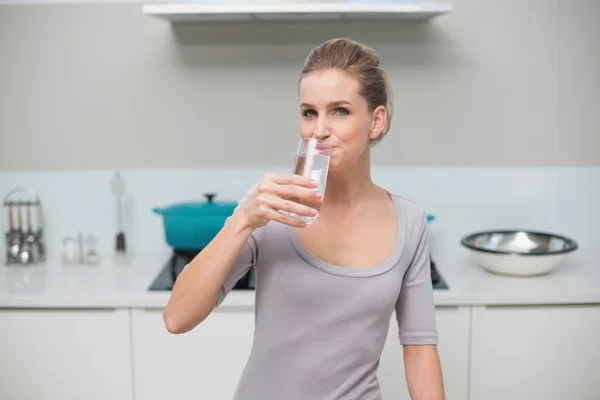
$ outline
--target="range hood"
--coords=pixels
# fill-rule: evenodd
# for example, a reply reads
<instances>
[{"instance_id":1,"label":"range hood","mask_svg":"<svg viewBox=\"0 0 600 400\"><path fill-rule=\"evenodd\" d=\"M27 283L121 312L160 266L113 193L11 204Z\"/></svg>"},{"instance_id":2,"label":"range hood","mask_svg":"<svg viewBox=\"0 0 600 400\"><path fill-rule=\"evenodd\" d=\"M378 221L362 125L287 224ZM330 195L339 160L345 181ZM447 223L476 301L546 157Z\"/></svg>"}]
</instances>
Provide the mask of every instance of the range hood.
<instances>
[{"instance_id":1,"label":"range hood","mask_svg":"<svg viewBox=\"0 0 600 400\"><path fill-rule=\"evenodd\" d=\"M159 3L149 3L143 5L143 13L173 22L189 22L193 21L204 22L255 21L313 21L358 20L428 20L452 11L452 5L448 2L439 2L395 1L385 0L381 2L365 0L361 2L354 1L340 2L276 2L270 1L260 2L213 1L215 2L198 1Z\"/></svg>"}]
</instances>

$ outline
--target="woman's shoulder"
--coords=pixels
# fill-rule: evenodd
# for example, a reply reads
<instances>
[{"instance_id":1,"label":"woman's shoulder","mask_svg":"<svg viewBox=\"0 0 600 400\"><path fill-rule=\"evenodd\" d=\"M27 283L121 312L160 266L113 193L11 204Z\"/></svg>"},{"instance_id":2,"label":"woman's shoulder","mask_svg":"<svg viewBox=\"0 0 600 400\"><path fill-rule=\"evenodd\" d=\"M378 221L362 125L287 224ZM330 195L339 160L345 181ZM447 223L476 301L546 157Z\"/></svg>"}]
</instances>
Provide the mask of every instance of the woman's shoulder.
<instances>
[{"instance_id":1,"label":"woman's shoulder","mask_svg":"<svg viewBox=\"0 0 600 400\"><path fill-rule=\"evenodd\" d=\"M395 204L398 212L403 212L405 219L410 223L415 223L419 225L427 221L427 217L425 207L413 200L407 197L389 192L392 200Z\"/></svg>"}]
</instances>

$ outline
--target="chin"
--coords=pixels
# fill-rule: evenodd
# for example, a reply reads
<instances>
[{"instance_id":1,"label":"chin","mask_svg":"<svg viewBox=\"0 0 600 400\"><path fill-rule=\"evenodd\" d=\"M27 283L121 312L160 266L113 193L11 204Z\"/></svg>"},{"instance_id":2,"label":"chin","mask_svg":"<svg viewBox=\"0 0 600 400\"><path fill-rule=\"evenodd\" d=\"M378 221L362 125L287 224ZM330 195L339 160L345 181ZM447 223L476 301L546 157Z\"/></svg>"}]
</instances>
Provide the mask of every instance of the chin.
<instances>
[{"instance_id":1,"label":"chin","mask_svg":"<svg viewBox=\"0 0 600 400\"><path fill-rule=\"evenodd\" d=\"M339 163L340 162L336 162L336 160L332 159L330 159L328 170L328 173L334 172L339 170L343 169Z\"/></svg>"},{"instance_id":2,"label":"chin","mask_svg":"<svg viewBox=\"0 0 600 400\"><path fill-rule=\"evenodd\" d=\"M331 172L339 171L344 169L344 164L343 159L338 152L334 151L338 149L334 149L330 157L328 171Z\"/></svg>"}]
</instances>

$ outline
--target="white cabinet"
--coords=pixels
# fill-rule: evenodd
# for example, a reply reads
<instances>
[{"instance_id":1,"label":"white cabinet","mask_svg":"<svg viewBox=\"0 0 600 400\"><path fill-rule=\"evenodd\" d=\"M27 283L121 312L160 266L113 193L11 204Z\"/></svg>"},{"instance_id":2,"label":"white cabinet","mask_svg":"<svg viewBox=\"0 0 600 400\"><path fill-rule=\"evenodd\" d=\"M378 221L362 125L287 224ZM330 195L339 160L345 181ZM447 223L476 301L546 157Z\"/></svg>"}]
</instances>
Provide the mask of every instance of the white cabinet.
<instances>
[{"instance_id":1,"label":"white cabinet","mask_svg":"<svg viewBox=\"0 0 600 400\"><path fill-rule=\"evenodd\" d=\"M0 399L39 400L94 400L121 399L128 400L133 398L132 385L131 354L129 330L129 310L20 310L0 310Z\"/></svg>"},{"instance_id":2,"label":"white cabinet","mask_svg":"<svg viewBox=\"0 0 600 400\"><path fill-rule=\"evenodd\" d=\"M470 307L449 307L441 306L436 308L436 315L439 339L438 351L440 356L443 372L446 396L446 400L463 400L468 398L469 338L470 314ZM399 342L397 323L394 315L390 324L390 328L382 356L378 374L384 399L403 400L410 400L406 381L402 348Z\"/></svg>"},{"instance_id":3,"label":"white cabinet","mask_svg":"<svg viewBox=\"0 0 600 400\"><path fill-rule=\"evenodd\" d=\"M190 399L231 400L251 350L254 331L254 309L217 309L211 313L207 319L190 332L180 335L174 335L167 332L162 319L162 309L133 310L132 319L136 398L145 400Z\"/></svg>"},{"instance_id":4,"label":"white cabinet","mask_svg":"<svg viewBox=\"0 0 600 400\"><path fill-rule=\"evenodd\" d=\"M470 400L529 400L533 399L556 400L572 399L581 400L599 399L600 393L600 305L590 306L574 306L473 307L472 319L472 355Z\"/></svg>"},{"instance_id":5,"label":"white cabinet","mask_svg":"<svg viewBox=\"0 0 600 400\"><path fill-rule=\"evenodd\" d=\"M251 350L254 332L254 309L233 307L217 309L201 324L189 333L174 336L165 330L161 309L109 310L80 309L54 310L0 310L0 399L45 400L135 400L194 399L231 400ZM600 305L547 306L436 307L436 315L440 342L438 347L442 364L447 400L530 400L597 399L600 392ZM379 369L379 374L384 399L409 400L401 346L398 341L396 320L393 315Z\"/></svg>"}]
</instances>

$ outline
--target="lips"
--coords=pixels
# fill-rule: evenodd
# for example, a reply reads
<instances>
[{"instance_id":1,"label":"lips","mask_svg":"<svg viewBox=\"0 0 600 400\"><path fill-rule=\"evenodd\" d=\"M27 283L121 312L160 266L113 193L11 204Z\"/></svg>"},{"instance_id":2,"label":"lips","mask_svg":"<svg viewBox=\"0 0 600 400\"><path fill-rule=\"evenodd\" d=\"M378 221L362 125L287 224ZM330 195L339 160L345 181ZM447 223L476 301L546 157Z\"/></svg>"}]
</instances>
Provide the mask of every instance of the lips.
<instances>
[{"instance_id":1,"label":"lips","mask_svg":"<svg viewBox=\"0 0 600 400\"><path fill-rule=\"evenodd\" d=\"M320 151L320 152L332 150L336 147L331 145L325 144L320 143L316 145L316 150Z\"/></svg>"}]
</instances>

